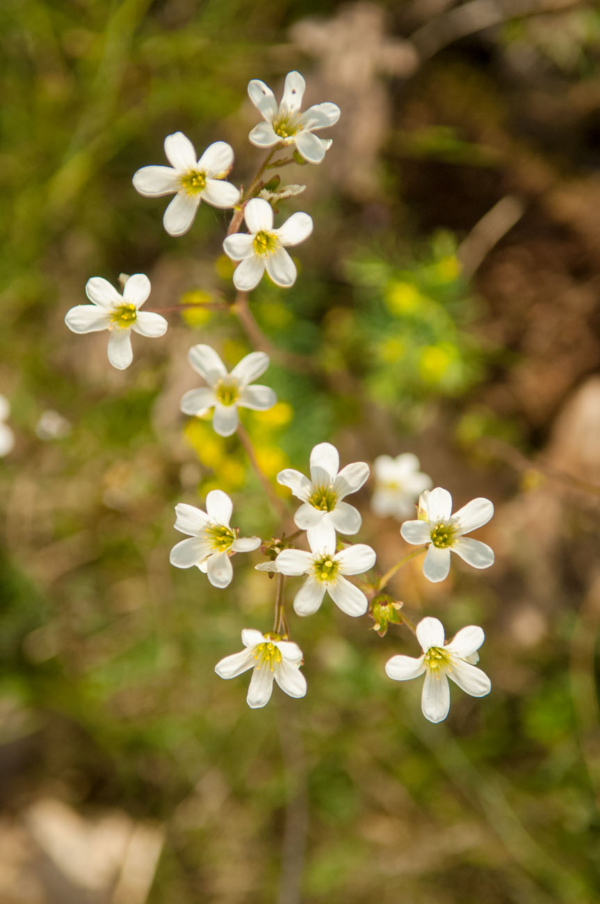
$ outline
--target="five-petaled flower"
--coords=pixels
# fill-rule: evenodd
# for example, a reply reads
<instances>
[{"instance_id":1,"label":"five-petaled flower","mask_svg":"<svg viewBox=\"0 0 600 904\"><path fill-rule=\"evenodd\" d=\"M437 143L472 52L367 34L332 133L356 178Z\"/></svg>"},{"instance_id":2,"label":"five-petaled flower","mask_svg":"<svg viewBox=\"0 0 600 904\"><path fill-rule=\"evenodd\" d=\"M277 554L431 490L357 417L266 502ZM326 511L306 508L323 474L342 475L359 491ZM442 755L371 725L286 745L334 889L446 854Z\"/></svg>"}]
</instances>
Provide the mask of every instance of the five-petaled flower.
<instances>
[{"instance_id":1,"label":"five-petaled flower","mask_svg":"<svg viewBox=\"0 0 600 904\"><path fill-rule=\"evenodd\" d=\"M122 295L105 279L98 277L91 278L86 284L85 291L92 304L75 306L68 311L65 317L65 323L74 333L86 333L108 329L110 333L108 345L108 357L111 364L118 369L125 369L131 364L133 357L131 342L131 330L147 337L160 337L167 331L168 323L159 313L143 312L139 310L148 297L151 289L149 278L143 274L136 274L126 279Z\"/></svg>"},{"instance_id":2,"label":"five-petaled flower","mask_svg":"<svg viewBox=\"0 0 600 904\"><path fill-rule=\"evenodd\" d=\"M326 592L340 609L348 615L356 617L366 613L369 601L363 591L346 579L345 575L353 575L362 574L372 568L376 560L376 552L366 544L351 545L336 553L335 539L327 538L321 543L310 542L311 552L295 549L284 549L273 563L265 563L267 567L257 566L259 570L274 570L289 576L308 575L307 579L294 598L294 609L298 615L303 616L314 614L320 607Z\"/></svg>"},{"instance_id":3,"label":"five-petaled flower","mask_svg":"<svg viewBox=\"0 0 600 904\"><path fill-rule=\"evenodd\" d=\"M380 517L391 515L401 521L410 516L421 493L431 488L432 482L429 476L420 471L420 461L413 453L403 453L394 458L388 455L382 455L374 460L373 471L375 482L375 489L371 502L374 513Z\"/></svg>"},{"instance_id":4,"label":"five-petaled flower","mask_svg":"<svg viewBox=\"0 0 600 904\"><path fill-rule=\"evenodd\" d=\"M246 702L252 708L259 708L265 706L271 698L274 680L285 693L294 698L300 698L305 696L307 689L306 679L300 671L303 655L297 644L289 641L274 632L265 634L253 629L244 629L242 633L242 641L245 647L244 651L225 657L216 665L215 672L224 679L231 679L253 668Z\"/></svg>"},{"instance_id":5,"label":"five-petaled flower","mask_svg":"<svg viewBox=\"0 0 600 904\"><path fill-rule=\"evenodd\" d=\"M273 228L273 209L265 199L254 198L247 203L244 210L244 216L249 232L229 235L224 241L223 246L226 253L232 260L241 262L234 271L233 280L235 287L240 291L248 292L255 288L266 270L273 282L282 287L288 288L296 282L297 273L296 266L284 246L294 246L302 242L313 232L313 220L308 214L300 212L294 213L278 228Z\"/></svg>"},{"instance_id":6,"label":"five-petaled flower","mask_svg":"<svg viewBox=\"0 0 600 904\"><path fill-rule=\"evenodd\" d=\"M450 704L449 678L468 694L475 697L487 696L491 689L490 679L481 669L474 667L480 658L477 652L486 637L481 627L469 626L461 629L449 643L445 644L444 626L437 618L427 617L419 622L415 630L424 655L416 658L400 655L393 656L384 667L388 677L398 681L409 680L426 674L422 695L422 712L429 721L436 723L444 720L448 715Z\"/></svg>"},{"instance_id":7,"label":"five-petaled flower","mask_svg":"<svg viewBox=\"0 0 600 904\"><path fill-rule=\"evenodd\" d=\"M491 501L482 497L472 500L452 516L452 495L446 490L438 487L422 493L419 502L419 520L406 521L401 528L401 535L409 543L416 545L429 544L423 567L424 576L431 582L443 581L449 573L451 552L458 554L462 559L472 566L479 569L490 567L494 562L494 551L483 542L463 536L485 524L493 517L494 509Z\"/></svg>"},{"instance_id":8,"label":"five-petaled flower","mask_svg":"<svg viewBox=\"0 0 600 904\"><path fill-rule=\"evenodd\" d=\"M165 138L164 149L171 166L153 165L142 167L133 175L133 184L138 193L147 197L160 197L175 193L175 196L166 209L163 218L164 229L172 236L181 236L190 229L199 205L202 200L218 208L233 208L240 200L240 191L225 179L233 165L234 155L233 149L226 142L218 141L210 145L198 160L193 143L180 131Z\"/></svg>"},{"instance_id":9,"label":"five-petaled flower","mask_svg":"<svg viewBox=\"0 0 600 904\"><path fill-rule=\"evenodd\" d=\"M310 480L300 472L289 468L279 472L277 479L279 483L289 488L303 503L295 514L295 523L298 528L308 531L309 542L319 545L329 542L335 543L335 532L350 535L357 534L362 522L361 516L356 508L343 501L347 495L357 492L369 477L369 466L363 462L351 463L339 471L339 453L331 443L321 443L313 448L310 458Z\"/></svg>"},{"instance_id":10,"label":"five-petaled flower","mask_svg":"<svg viewBox=\"0 0 600 904\"><path fill-rule=\"evenodd\" d=\"M279 106L271 89L261 80L250 80L248 87L248 95L263 117L264 121L253 128L249 135L250 143L262 148L294 144L302 157L310 163L317 164L321 162L331 144L331 139L322 139L313 132L333 125L339 120L340 110L336 104L327 102L312 106L303 113L300 112L305 88L305 81L300 73L292 71L286 77L283 97Z\"/></svg>"},{"instance_id":11,"label":"five-petaled flower","mask_svg":"<svg viewBox=\"0 0 600 904\"><path fill-rule=\"evenodd\" d=\"M190 537L180 542L171 550L170 559L171 564L179 568L188 568L196 566L207 575L210 582L215 587L226 588L232 580L233 572L230 556L235 553L252 551L258 548L261 542L260 537L238 538L236 530L229 527L233 508L231 500L227 494L220 490L212 490L206 496L206 513L194 506L181 503L175 507L176 517L175 528Z\"/></svg>"},{"instance_id":12,"label":"five-petaled flower","mask_svg":"<svg viewBox=\"0 0 600 904\"><path fill-rule=\"evenodd\" d=\"M182 398L180 407L182 412L189 415L202 416L214 407L213 426L215 432L224 437L232 435L238 427L238 406L256 410L268 410L278 401L274 392L270 387L260 385L252 386L248 385L262 375L269 365L269 357L263 352L253 352L241 359L229 374L216 351L209 346L200 344L191 348L188 354L188 361L194 369L206 382L208 386L188 391Z\"/></svg>"}]
</instances>

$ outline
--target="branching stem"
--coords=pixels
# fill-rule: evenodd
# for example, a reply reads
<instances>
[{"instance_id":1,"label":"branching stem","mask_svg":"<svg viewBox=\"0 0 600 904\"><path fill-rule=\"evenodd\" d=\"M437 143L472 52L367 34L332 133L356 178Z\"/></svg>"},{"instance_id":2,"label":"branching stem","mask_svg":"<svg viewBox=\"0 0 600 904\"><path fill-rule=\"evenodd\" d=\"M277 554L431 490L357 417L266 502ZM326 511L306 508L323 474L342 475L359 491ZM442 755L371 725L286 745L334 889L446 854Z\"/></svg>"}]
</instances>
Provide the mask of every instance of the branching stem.
<instances>
[{"instance_id":1,"label":"branching stem","mask_svg":"<svg viewBox=\"0 0 600 904\"><path fill-rule=\"evenodd\" d=\"M426 551L428 545L425 545L420 547L403 557L382 576L377 583L376 588L376 592L380 592L389 582L399 569L400 569L409 561Z\"/></svg>"}]
</instances>

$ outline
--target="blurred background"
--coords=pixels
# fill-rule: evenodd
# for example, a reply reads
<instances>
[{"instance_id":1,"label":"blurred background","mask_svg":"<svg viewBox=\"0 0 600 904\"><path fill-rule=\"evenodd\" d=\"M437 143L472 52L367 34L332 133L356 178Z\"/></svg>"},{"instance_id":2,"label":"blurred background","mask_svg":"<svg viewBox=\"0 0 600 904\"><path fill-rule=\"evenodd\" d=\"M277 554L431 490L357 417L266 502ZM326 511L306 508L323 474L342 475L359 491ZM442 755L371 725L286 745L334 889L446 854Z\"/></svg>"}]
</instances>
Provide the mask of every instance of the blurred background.
<instances>
[{"instance_id":1,"label":"blurred background","mask_svg":"<svg viewBox=\"0 0 600 904\"><path fill-rule=\"evenodd\" d=\"M5 420L15 445L0 462L0 896L1 904L265 904L459 904L592 904L600 898L600 754L596 646L600 608L598 533L600 481L600 14L596 4L569 0L411 0L376 3L275 0L4 0L0 10L1 391L12 407ZM251 712L245 704L247 677L224 683L212 671L220 658L239 649L242 627L271 628L274 584L253 569L260 555L239 557L230 590L214 592L202 574L170 567L175 503L200 504L217 485L232 495L241 535L271 536L279 527L236 438L218 438L207 421L180 416L179 397L200 382L185 360L190 345L208 341L231 366L251 348L235 317L198 308L172 314L164 340L134 340L134 365L119 373L106 360L106 333L75 337L62 322L91 277L146 272L154 287L147 309L232 298L231 264L220 250L229 215L203 204L188 235L172 239L161 228L165 201L140 198L130 183L135 169L163 161L163 136L181 128L200 149L221 138L237 151L232 181L247 184L263 157L246 139L258 118L245 93L249 78L262 78L280 95L285 74L296 67L307 77L307 103L335 101L343 111L324 164L283 169L284 180L308 185L303 196L281 204L280 215L307 209L315 220L314 236L296 250L300 278L290 291L264 280L252 296L252 312L278 348L312 358L311 372L274 362L265 378L281 400L270 412L243 416L264 470L273 477L286 464L304 470L313 443L334 440L346 462L412 450L435 483L451 490L457 507L481 494L494 500L497 516L479 535L496 549L496 566L479 573L457 561L444 584L427 584L417 561L399 572L390 589L413 616L439 615L449 634L472 622L486 630L481 664L494 683L491 697L476 701L453 688L449 720L433 727L420 714L418 682L400 685L385 678L383 664L394 653L418 654L414 640L401 626L378 638L369 619L347 619L329 602L312 619L293 619L293 636L304 650L309 695L297 702L276 691L268 708ZM376 546L382 570L408 551L394 521L370 514L371 483L356 497L364 516L360 540Z\"/></svg>"}]
</instances>

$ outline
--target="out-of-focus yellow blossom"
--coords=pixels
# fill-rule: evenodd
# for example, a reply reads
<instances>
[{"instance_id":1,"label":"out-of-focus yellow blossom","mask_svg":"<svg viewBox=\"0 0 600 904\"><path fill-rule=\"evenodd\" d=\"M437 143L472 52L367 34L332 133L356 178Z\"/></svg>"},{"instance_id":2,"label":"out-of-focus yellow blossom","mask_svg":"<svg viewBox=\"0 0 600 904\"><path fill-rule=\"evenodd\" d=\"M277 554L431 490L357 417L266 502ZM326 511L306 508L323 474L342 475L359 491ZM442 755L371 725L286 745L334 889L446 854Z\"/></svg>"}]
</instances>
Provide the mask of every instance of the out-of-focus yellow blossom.
<instances>
[{"instance_id":1,"label":"out-of-focus yellow blossom","mask_svg":"<svg viewBox=\"0 0 600 904\"><path fill-rule=\"evenodd\" d=\"M273 407L264 412L260 412L260 427L280 428L285 426L290 423L293 417L293 408L289 403L280 401L276 403Z\"/></svg>"},{"instance_id":2,"label":"out-of-focus yellow blossom","mask_svg":"<svg viewBox=\"0 0 600 904\"><path fill-rule=\"evenodd\" d=\"M202 464L213 469L218 468L225 458L225 444L222 438L214 433L213 429L197 417L188 422L184 428L184 435L189 445L193 448Z\"/></svg>"},{"instance_id":3,"label":"out-of-focus yellow blossom","mask_svg":"<svg viewBox=\"0 0 600 904\"><path fill-rule=\"evenodd\" d=\"M402 315L416 311L422 304L425 299L420 292L417 287L410 283L404 282L392 281L388 286L385 293L385 302L391 313L398 315Z\"/></svg>"},{"instance_id":4,"label":"out-of-focus yellow blossom","mask_svg":"<svg viewBox=\"0 0 600 904\"><path fill-rule=\"evenodd\" d=\"M228 456L222 463L219 469L218 477L221 488L227 490L233 490L241 488L245 481L246 469L242 463L236 459Z\"/></svg>"},{"instance_id":5,"label":"out-of-focus yellow blossom","mask_svg":"<svg viewBox=\"0 0 600 904\"><path fill-rule=\"evenodd\" d=\"M235 267L234 263L227 255L223 254L217 258L215 265L215 270L218 276L222 279L226 279L228 280L232 278Z\"/></svg>"},{"instance_id":6,"label":"out-of-focus yellow blossom","mask_svg":"<svg viewBox=\"0 0 600 904\"><path fill-rule=\"evenodd\" d=\"M421 378L426 382L434 384L440 382L450 367L455 361L457 357L457 352L456 348L448 343L441 343L436 345L426 346L421 350L419 364L419 373Z\"/></svg>"},{"instance_id":7,"label":"out-of-focus yellow blossom","mask_svg":"<svg viewBox=\"0 0 600 904\"><path fill-rule=\"evenodd\" d=\"M461 263L455 255L449 255L440 259L436 265L436 276L445 282L451 282L457 279L461 272Z\"/></svg>"},{"instance_id":8,"label":"out-of-focus yellow blossom","mask_svg":"<svg viewBox=\"0 0 600 904\"><path fill-rule=\"evenodd\" d=\"M380 344L378 350L379 355L382 361L386 363L393 363L402 358L405 354L405 346L401 339L395 338L389 338Z\"/></svg>"},{"instance_id":9,"label":"out-of-focus yellow blossom","mask_svg":"<svg viewBox=\"0 0 600 904\"><path fill-rule=\"evenodd\" d=\"M274 477L277 473L285 468L289 464L288 459L281 449L273 445L268 446L264 446L256 448L256 457L262 471L270 477Z\"/></svg>"},{"instance_id":10,"label":"out-of-focus yellow blossom","mask_svg":"<svg viewBox=\"0 0 600 904\"><path fill-rule=\"evenodd\" d=\"M237 362L241 358L248 354L248 349L242 342L228 338L223 344L223 358L230 366L233 362Z\"/></svg>"},{"instance_id":11,"label":"out-of-focus yellow blossom","mask_svg":"<svg viewBox=\"0 0 600 904\"><path fill-rule=\"evenodd\" d=\"M291 324L293 320L293 314L287 306L278 300L274 302L262 303L257 305L260 315L261 320L268 326L274 329L283 329Z\"/></svg>"},{"instance_id":12,"label":"out-of-focus yellow blossom","mask_svg":"<svg viewBox=\"0 0 600 904\"><path fill-rule=\"evenodd\" d=\"M180 299L180 304L185 305L193 304L198 307L184 308L181 313L185 322L192 327L205 325L210 319L212 315L211 311L204 309L200 306L209 304L214 301L213 297L208 292L201 290L190 290L182 295Z\"/></svg>"}]
</instances>

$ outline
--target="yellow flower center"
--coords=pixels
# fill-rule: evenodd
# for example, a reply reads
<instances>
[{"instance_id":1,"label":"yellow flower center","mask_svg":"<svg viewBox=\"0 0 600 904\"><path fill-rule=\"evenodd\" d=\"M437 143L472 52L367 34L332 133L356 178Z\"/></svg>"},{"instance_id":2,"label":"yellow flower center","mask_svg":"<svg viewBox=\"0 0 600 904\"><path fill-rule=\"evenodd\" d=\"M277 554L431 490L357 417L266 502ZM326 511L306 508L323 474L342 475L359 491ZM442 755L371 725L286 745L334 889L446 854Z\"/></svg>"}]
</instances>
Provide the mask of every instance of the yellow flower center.
<instances>
[{"instance_id":1,"label":"yellow flower center","mask_svg":"<svg viewBox=\"0 0 600 904\"><path fill-rule=\"evenodd\" d=\"M326 512L330 512L336 507L337 497L332 485L315 488L307 501L315 508Z\"/></svg>"},{"instance_id":2,"label":"yellow flower center","mask_svg":"<svg viewBox=\"0 0 600 904\"><path fill-rule=\"evenodd\" d=\"M235 539L234 531L222 525L212 525L206 528L205 534L213 549L218 552L224 552L229 550Z\"/></svg>"},{"instance_id":3,"label":"yellow flower center","mask_svg":"<svg viewBox=\"0 0 600 904\"><path fill-rule=\"evenodd\" d=\"M113 310L111 314L111 322L116 326L123 328L130 328L137 318L137 310L134 304L123 303Z\"/></svg>"},{"instance_id":4,"label":"yellow flower center","mask_svg":"<svg viewBox=\"0 0 600 904\"><path fill-rule=\"evenodd\" d=\"M452 546L457 531L453 525L440 522L433 529L430 535L432 544L437 548L443 549Z\"/></svg>"},{"instance_id":5,"label":"yellow flower center","mask_svg":"<svg viewBox=\"0 0 600 904\"><path fill-rule=\"evenodd\" d=\"M313 567L313 572L315 579L321 582L330 582L335 581L339 568L338 564L331 556L324 556L323 558L314 562Z\"/></svg>"},{"instance_id":6,"label":"yellow flower center","mask_svg":"<svg viewBox=\"0 0 600 904\"><path fill-rule=\"evenodd\" d=\"M443 648L435 647L431 647L425 655L425 663L428 669L434 673L438 677L442 672L451 670L451 658L449 653Z\"/></svg>"},{"instance_id":7,"label":"yellow flower center","mask_svg":"<svg viewBox=\"0 0 600 904\"><path fill-rule=\"evenodd\" d=\"M191 196L198 194L206 187L206 174L203 172L191 170L180 177L180 184L187 194Z\"/></svg>"},{"instance_id":8,"label":"yellow flower center","mask_svg":"<svg viewBox=\"0 0 600 904\"><path fill-rule=\"evenodd\" d=\"M236 381L222 379L218 381L215 387L215 391L217 399L221 404L227 407L233 406L240 397L239 387Z\"/></svg>"},{"instance_id":9,"label":"yellow flower center","mask_svg":"<svg viewBox=\"0 0 600 904\"><path fill-rule=\"evenodd\" d=\"M299 129L299 124L298 117L286 115L285 114L273 122L273 128L277 136L284 140L289 139L297 133Z\"/></svg>"},{"instance_id":10,"label":"yellow flower center","mask_svg":"<svg viewBox=\"0 0 600 904\"><path fill-rule=\"evenodd\" d=\"M282 662L282 655L279 649L274 642L281 639L276 633L269 633L264 636L268 638L267 642L260 644L255 648L254 657L257 661L255 668L259 669L264 665L272 671L274 671L275 664Z\"/></svg>"},{"instance_id":11,"label":"yellow flower center","mask_svg":"<svg viewBox=\"0 0 600 904\"><path fill-rule=\"evenodd\" d=\"M253 242L253 249L256 254L262 256L272 253L277 249L279 242L277 238L274 234L263 231L259 231L255 236Z\"/></svg>"}]
</instances>

